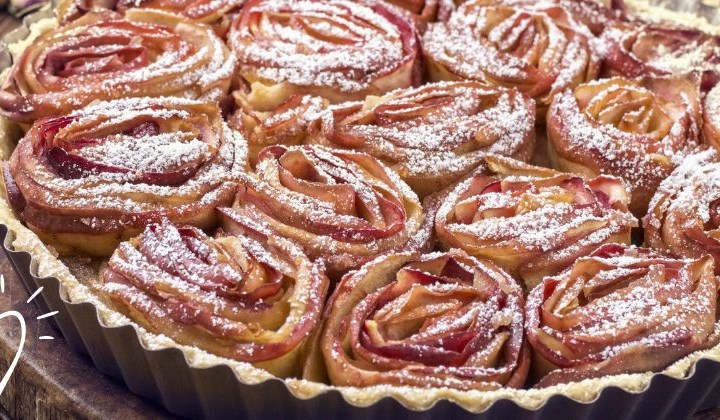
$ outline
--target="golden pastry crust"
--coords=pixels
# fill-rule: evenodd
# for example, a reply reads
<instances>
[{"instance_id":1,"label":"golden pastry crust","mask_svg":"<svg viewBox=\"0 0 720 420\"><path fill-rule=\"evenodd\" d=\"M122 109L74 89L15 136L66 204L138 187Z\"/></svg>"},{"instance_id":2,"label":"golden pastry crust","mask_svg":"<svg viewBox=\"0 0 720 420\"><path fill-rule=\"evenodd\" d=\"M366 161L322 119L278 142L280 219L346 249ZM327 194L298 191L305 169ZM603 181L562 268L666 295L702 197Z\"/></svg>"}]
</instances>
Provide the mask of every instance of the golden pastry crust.
<instances>
[{"instance_id":1,"label":"golden pastry crust","mask_svg":"<svg viewBox=\"0 0 720 420\"><path fill-rule=\"evenodd\" d=\"M708 91L703 100L703 121L702 132L704 142L717 150L720 150L720 86L716 86L709 91Z\"/></svg>"}]
</instances>

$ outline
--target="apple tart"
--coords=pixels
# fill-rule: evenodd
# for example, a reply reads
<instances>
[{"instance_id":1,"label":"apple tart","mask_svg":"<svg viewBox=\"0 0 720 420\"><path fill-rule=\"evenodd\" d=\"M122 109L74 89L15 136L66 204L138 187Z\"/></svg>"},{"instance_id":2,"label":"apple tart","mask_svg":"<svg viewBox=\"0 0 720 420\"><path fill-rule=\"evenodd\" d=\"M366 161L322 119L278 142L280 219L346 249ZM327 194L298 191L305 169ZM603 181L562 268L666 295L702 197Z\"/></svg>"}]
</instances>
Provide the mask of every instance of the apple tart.
<instances>
[{"instance_id":1,"label":"apple tart","mask_svg":"<svg viewBox=\"0 0 720 420\"><path fill-rule=\"evenodd\" d=\"M125 379L156 385L150 393L176 414L225 418L228 413L293 414L326 409L318 401L344 401L392 416L401 405L434 418L460 406L474 413L564 407L572 397L573 413L606 412L590 402L610 400L605 389L614 385L635 394L657 385L656 371L684 380L687 375L706 375L679 390L692 393L711 373L693 370L697 359L718 357L719 209L720 87L716 86L718 30L692 21L689 26L646 19L635 3L558 0L63 0L59 18L35 27L28 39L9 46L14 62L0 84L0 149L3 153L0 222L12 231L13 248L33 254L30 268L20 252L8 253L34 288L54 276L63 286L50 307L64 307L81 344L101 367L118 367ZM667 402L675 414L688 399L674 396ZM265 393L278 397L279 404L266 404Z\"/></svg>"}]
</instances>

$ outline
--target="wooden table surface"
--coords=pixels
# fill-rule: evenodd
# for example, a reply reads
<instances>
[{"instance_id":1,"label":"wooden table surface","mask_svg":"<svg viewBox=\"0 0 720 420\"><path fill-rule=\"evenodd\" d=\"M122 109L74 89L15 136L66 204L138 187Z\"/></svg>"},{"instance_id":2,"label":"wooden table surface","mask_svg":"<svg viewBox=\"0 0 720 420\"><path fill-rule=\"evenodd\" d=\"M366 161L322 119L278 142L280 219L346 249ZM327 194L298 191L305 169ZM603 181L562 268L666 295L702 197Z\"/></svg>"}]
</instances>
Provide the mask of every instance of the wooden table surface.
<instances>
[{"instance_id":1,"label":"wooden table surface","mask_svg":"<svg viewBox=\"0 0 720 420\"><path fill-rule=\"evenodd\" d=\"M16 419L39 418L107 419L116 418L126 420L144 418L162 419L171 417L162 407L133 394L122 384L96 370L88 357L77 354L70 349L59 332L48 319L35 320L41 313L33 302L27 303L29 295L4 253L0 250L0 272L5 278L5 292L0 295L0 312L15 310L23 315L28 326L25 344L20 361L0 399L0 406L7 416ZM16 320L7 318L0 320L0 374L4 374L17 351L20 333ZM53 336L54 340L38 340L39 336Z\"/></svg>"},{"instance_id":2,"label":"wooden table surface","mask_svg":"<svg viewBox=\"0 0 720 420\"><path fill-rule=\"evenodd\" d=\"M157 404L132 394L123 384L97 371L88 357L72 352L57 329L53 327L48 319L35 320L41 313L34 304L26 302L30 295L21 282L5 254L0 251L0 272L5 278L5 291L0 296L0 312L15 310L23 314L27 324L27 337L21 359L0 399L0 420L33 418L114 419L130 420L143 418L164 419L175 418ZM0 324L0 374L4 374L17 351L19 340L19 331L13 319L1 319ZM0 11L0 37L18 26L20 21ZM692 420L703 420L720 419L720 408L693 415ZM53 336L54 340L38 340L39 336Z\"/></svg>"}]
</instances>

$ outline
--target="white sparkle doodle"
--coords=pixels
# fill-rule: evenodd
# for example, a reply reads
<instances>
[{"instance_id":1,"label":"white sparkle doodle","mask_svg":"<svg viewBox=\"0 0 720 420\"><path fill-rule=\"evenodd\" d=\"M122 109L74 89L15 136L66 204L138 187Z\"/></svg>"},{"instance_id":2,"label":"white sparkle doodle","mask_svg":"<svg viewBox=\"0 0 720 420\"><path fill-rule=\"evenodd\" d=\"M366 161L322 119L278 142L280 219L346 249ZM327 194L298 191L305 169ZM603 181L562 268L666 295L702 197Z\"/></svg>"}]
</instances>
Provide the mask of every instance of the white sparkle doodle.
<instances>
[{"instance_id":1,"label":"white sparkle doodle","mask_svg":"<svg viewBox=\"0 0 720 420\"><path fill-rule=\"evenodd\" d=\"M24 347L26 336L26 324L23 315L17 311L7 311L0 314L0 320L7 318L15 318L20 326L20 340L17 352L10 365L7 371L0 382L0 394L1 396L6 386L20 359ZM5 293L5 280L4 275L0 274L0 293ZM33 293L27 301L29 303L42 292L43 287L40 287ZM56 315L58 310L38 316L36 319L40 320L46 318ZM55 338L51 336L40 336L39 340L52 340Z\"/></svg>"}]
</instances>

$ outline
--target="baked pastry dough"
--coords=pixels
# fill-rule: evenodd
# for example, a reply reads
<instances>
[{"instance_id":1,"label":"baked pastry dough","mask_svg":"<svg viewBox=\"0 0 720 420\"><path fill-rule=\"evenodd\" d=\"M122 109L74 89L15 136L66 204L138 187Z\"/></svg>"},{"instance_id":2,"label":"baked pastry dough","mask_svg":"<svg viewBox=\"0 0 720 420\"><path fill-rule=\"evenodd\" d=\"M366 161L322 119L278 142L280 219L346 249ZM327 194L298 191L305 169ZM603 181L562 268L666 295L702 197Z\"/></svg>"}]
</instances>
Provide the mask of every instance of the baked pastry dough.
<instances>
[{"instance_id":1,"label":"baked pastry dough","mask_svg":"<svg viewBox=\"0 0 720 420\"><path fill-rule=\"evenodd\" d=\"M230 125L245 134L249 144L252 161L261 148L268 145L282 145L317 144L367 153L379 159L399 174L421 198L448 186L480 163L486 153L495 153L529 161L533 156L535 148L535 103L515 89L507 89L473 81L431 83L417 88L398 89L382 96L367 96L364 101L353 101L332 105L325 99L314 96L294 95L272 112L255 111L241 96L235 96L241 104L230 119Z\"/></svg>"}]
</instances>

